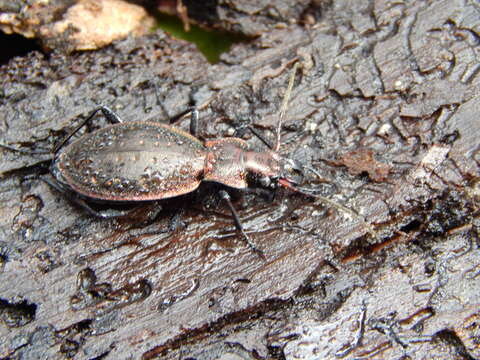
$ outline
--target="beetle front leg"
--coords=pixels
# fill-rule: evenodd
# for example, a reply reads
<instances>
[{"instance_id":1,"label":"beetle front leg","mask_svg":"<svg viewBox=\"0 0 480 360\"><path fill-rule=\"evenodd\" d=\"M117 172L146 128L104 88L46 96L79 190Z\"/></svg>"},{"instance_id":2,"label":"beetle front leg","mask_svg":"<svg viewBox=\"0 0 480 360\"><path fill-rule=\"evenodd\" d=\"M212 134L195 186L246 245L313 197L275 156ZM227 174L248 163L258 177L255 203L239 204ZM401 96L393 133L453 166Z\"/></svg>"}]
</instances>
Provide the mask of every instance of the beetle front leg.
<instances>
[{"instance_id":1,"label":"beetle front leg","mask_svg":"<svg viewBox=\"0 0 480 360\"><path fill-rule=\"evenodd\" d=\"M227 191L223 190L219 191L220 198L226 202L232 214L234 221L236 229L241 232L245 241L250 248L252 250L264 260L266 260L264 253L253 244L247 234L244 230L240 218L231 201L231 198Z\"/></svg>"}]
</instances>

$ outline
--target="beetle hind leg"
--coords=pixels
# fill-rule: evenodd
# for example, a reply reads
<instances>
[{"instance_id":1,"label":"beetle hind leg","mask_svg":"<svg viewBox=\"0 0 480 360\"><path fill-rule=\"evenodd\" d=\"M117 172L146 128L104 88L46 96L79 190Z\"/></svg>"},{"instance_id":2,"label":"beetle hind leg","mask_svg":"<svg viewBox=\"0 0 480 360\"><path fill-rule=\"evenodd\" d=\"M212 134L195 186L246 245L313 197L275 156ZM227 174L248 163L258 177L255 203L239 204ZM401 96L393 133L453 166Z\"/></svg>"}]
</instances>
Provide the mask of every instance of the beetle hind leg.
<instances>
[{"instance_id":1,"label":"beetle hind leg","mask_svg":"<svg viewBox=\"0 0 480 360\"><path fill-rule=\"evenodd\" d=\"M245 231L241 222L240 218L231 201L231 198L227 191L223 190L219 190L219 194L222 200L225 200L232 214L236 229L242 234L243 238L250 249L253 251L265 261L265 256L263 252L255 246Z\"/></svg>"},{"instance_id":2,"label":"beetle hind leg","mask_svg":"<svg viewBox=\"0 0 480 360\"><path fill-rule=\"evenodd\" d=\"M78 125L54 148L53 152L54 154L58 153L65 143L81 129L88 122L100 111L101 111L107 120L114 124L118 123L122 123L123 121L118 114L117 114L112 110L108 107L102 105L93 110L82 122Z\"/></svg>"},{"instance_id":3,"label":"beetle hind leg","mask_svg":"<svg viewBox=\"0 0 480 360\"><path fill-rule=\"evenodd\" d=\"M34 156L43 155L49 155L49 157L48 158L44 160L40 160L39 163L50 162L53 160L53 156L51 152L52 151L38 150L27 150L21 149L11 146L0 143L0 148L17 153L22 154Z\"/></svg>"},{"instance_id":4,"label":"beetle hind leg","mask_svg":"<svg viewBox=\"0 0 480 360\"><path fill-rule=\"evenodd\" d=\"M72 202L83 209L87 212L92 215L103 219L107 219L121 217L126 216L136 210L140 206L137 206L131 209L125 210L114 209L112 208L101 210L96 210L91 207L86 201L73 192L63 186L58 181L42 177L40 179L46 183L51 187L59 192L63 194Z\"/></svg>"}]
</instances>

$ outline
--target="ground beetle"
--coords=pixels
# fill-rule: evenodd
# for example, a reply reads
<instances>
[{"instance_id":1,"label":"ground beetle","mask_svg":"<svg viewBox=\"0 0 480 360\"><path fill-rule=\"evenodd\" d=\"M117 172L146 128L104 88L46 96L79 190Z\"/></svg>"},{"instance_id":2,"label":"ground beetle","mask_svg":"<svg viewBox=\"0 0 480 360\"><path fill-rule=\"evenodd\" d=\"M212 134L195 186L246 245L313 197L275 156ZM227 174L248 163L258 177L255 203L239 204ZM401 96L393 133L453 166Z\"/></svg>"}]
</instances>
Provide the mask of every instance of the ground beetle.
<instances>
[{"instance_id":1,"label":"ground beetle","mask_svg":"<svg viewBox=\"0 0 480 360\"><path fill-rule=\"evenodd\" d=\"M123 122L118 115L104 105L96 109L54 149L51 170L54 180L43 179L50 185L61 192L69 194L72 200L92 214L104 218L127 215L127 211L110 209L102 211L97 211L90 207L87 201L102 202L131 202L159 200L179 196L194 191L202 181L215 182L227 186L219 192L220 197L225 200L232 214L236 227L242 234L249 247L262 256L262 252L255 247L244 230L239 217L230 200L227 188L246 189L252 180L269 189L274 189L280 185L301 193L318 198L358 218L358 215L351 210L322 197L308 193L296 187L303 179L303 168L295 161L281 157L278 152L280 147L280 129L294 81L297 64L295 64L281 108L275 146L268 151L250 151L247 143L239 138L226 138L202 142L197 137L196 131L198 119L198 112L195 108L191 113L191 134L170 126L155 122ZM68 145L64 146L69 139L99 111L114 124L85 135ZM267 141L251 127L250 130L268 145ZM1 146L14 150L7 146Z\"/></svg>"}]
</instances>

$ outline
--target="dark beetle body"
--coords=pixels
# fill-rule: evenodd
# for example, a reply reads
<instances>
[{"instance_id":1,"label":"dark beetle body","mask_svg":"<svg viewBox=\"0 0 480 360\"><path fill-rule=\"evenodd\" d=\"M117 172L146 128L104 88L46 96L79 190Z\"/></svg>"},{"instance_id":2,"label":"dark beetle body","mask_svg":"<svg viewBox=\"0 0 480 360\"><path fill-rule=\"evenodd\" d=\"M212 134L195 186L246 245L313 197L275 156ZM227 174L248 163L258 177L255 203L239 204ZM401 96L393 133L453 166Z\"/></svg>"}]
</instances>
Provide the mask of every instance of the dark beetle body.
<instances>
[{"instance_id":1,"label":"dark beetle body","mask_svg":"<svg viewBox=\"0 0 480 360\"><path fill-rule=\"evenodd\" d=\"M247 175L274 176L280 174L280 158L275 152L249 152L247 143L241 139L229 138L203 142L186 132L163 124L152 122L131 122L111 125L84 136L64 148L54 161L52 168L54 176L64 188L68 188L84 196L95 200L116 201L134 201L157 200L173 197L188 193L196 189L202 181L213 181L239 189L248 187Z\"/></svg>"}]
</instances>

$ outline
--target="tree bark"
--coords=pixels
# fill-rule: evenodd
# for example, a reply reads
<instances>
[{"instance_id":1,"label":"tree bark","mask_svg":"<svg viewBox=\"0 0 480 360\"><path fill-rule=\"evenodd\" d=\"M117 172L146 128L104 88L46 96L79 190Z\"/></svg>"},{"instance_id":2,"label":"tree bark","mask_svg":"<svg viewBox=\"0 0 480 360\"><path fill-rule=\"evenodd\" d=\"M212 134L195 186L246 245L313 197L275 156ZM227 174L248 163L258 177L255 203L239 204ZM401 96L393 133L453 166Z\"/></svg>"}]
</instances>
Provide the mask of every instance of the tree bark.
<instances>
[{"instance_id":1,"label":"tree bark","mask_svg":"<svg viewBox=\"0 0 480 360\"><path fill-rule=\"evenodd\" d=\"M304 186L360 213L367 223L312 198L283 189L272 202L254 193L238 194L235 205L252 240L267 256L264 261L247 247L235 229L227 207L211 196L216 187L206 184L197 193L146 206L127 219L99 220L88 215L38 178L50 176L44 160L50 156L21 154L1 149L0 218L1 249L0 298L0 358L212 359L383 359L480 358L479 325L478 181L479 177L479 46L480 10L477 3L460 1L370 2L339 0L310 5L296 22L280 28L266 24L261 37L237 44L215 64L208 64L194 46L171 38L159 31L146 36L127 39L95 52L66 55L32 53L1 67L0 143L26 150L48 150L94 108L102 103L114 109L125 121L165 121L183 112L194 102L200 107L201 133L204 139L228 137L249 124L273 140L293 61L301 64L282 128L281 154L310 167ZM258 151L266 147L245 131L242 136ZM174 125L187 130L189 118L183 117ZM99 115L91 126L102 126L107 122Z\"/></svg>"}]
</instances>

